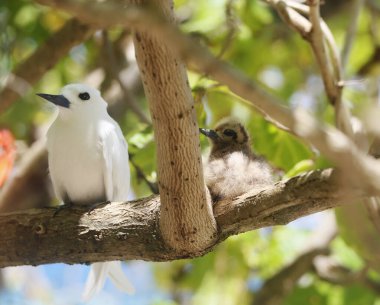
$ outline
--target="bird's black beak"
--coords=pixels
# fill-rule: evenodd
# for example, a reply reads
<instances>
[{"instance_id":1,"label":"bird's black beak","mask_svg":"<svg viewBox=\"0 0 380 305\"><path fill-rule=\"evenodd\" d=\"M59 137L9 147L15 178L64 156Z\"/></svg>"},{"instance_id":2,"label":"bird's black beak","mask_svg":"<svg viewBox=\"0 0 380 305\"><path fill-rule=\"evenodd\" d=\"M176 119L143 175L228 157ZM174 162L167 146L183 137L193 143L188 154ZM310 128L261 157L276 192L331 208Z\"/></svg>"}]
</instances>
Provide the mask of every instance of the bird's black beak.
<instances>
[{"instance_id":1,"label":"bird's black beak","mask_svg":"<svg viewBox=\"0 0 380 305\"><path fill-rule=\"evenodd\" d=\"M41 97L58 106L64 107L65 108L69 108L70 106L70 102L67 98L62 95L53 95L49 94L37 93L36 95L40 96Z\"/></svg>"},{"instance_id":2,"label":"bird's black beak","mask_svg":"<svg viewBox=\"0 0 380 305\"><path fill-rule=\"evenodd\" d=\"M209 129L199 128L200 133L201 133L210 138L211 139L215 139L219 138L219 137L215 130Z\"/></svg>"}]
</instances>

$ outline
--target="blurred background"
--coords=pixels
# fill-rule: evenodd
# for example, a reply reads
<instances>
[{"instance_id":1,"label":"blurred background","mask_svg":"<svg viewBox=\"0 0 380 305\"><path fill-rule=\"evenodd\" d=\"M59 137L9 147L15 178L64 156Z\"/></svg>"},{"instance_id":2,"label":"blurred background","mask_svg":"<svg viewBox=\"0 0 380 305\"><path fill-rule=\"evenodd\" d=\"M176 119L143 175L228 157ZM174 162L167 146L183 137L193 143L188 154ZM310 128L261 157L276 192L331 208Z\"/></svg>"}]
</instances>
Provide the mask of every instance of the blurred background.
<instances>
[{"instance_id":1,"label":"blurred background","mask_svg":"<svg viewBox=\"0 0 380 305\"><path fill-rule=\"evenodd\" d=\"M132 176L132 198L139 198L157 192L155 165L155 147L148 109L136 62L130 29L118 27L101 30L90 29L63 12L28 0L0 0L0 213L57 204L48 175L44 137L56 109L36 96L38 92L57 94L64 85L75 82L87 83L99 89L109 104L109 113L118 121L129 144ZM339 210L317 214L298 220L287 226L268 228L231 237L202 258L162 263L131 261L124 264L125 271L135 286L137 292L132 296L121 294L109 283L89 304L119 304L184 305L189 304L226 305L230 304L249 305L303 304L354 305L380 304L380 279L376 256L380 241L378 232L370 224L365 210L351 212L352 219ZM327 101L317 65L308 43L284 24L273 9L261 0L176 0L175 11L181 29L207 47L218 57L231 63L278 97L290 108L305 107L321 120L333 123L334 111ZM278 179L285 179L307 171L332 166L315 149L269 123L247 103L205 75L197 74L187 67L200 127L211 127L221 118L232 115L240 119L250 132L254 151L265 157L276 170ZM380 74L380 0L346 1L326 0L322 6L322 14L341 48L345 43L354 13L359 9L355 35L345 70L346 87L343 98L354 114L360 117L365 107L379 102ZM82 304L80 298L89 266L54 264L35 267L11 267L0 270L0 304ZM208 153L207 139L200 138L204 154ZM4 85L12 82L12 94ZM63 40L68 48L60 46Z\"/></svg>"}]
</instances>

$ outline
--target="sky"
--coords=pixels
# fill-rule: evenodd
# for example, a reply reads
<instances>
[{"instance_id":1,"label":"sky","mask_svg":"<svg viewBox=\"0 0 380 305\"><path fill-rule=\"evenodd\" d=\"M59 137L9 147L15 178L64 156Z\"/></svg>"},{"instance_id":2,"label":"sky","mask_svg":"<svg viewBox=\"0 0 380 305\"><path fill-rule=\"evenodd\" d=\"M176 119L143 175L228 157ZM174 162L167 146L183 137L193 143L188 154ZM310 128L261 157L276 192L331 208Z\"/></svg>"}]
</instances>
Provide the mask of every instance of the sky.
<instances>
[{"instance_id":1,"label":"sky","mask_svg":"<svg viewBox=\"0 0 380 305\"><path fill-rule=\"evenodd\" d=\"M128 295L117 290L108 279L102 291L87 303L81 302L81 296L90 266L82 265L50 264L36 267L26 266L4 268L5 288L7 289L0 292L0 304L19 305L78 305L82 304L97 305L140 304L138 305L152 304L164 300L169 300L169 295L166 295L157 287L153 278L152 267L152 263L140 261L133 261L123 264L123 270L135 287L136 291L134 295Z\"/></svg>"}]
</instances>

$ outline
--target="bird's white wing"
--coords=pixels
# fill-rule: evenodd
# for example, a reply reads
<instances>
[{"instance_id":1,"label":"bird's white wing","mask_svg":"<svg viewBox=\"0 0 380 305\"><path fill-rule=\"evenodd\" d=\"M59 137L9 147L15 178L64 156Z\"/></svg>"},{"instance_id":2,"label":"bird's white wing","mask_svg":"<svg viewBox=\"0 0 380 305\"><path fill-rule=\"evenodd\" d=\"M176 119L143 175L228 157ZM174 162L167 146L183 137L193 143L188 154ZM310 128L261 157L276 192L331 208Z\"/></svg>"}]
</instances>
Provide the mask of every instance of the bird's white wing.
<instances>
[{"instance_id":1,"label":"bird's white wing","mask_svg":"<svg viewBox=\"0 0 380 305\"><path fill-rule=\"evenodd\" d=\"M117 123L110 119L100 121L98 134L100 135L99 142L102 152L102 168L107 201L126 201L130 187L130 175L128 151L128 146ZM128 293L133 293L134 289L128 279L124 274L121 267L121 263L116 261L92 264L83 296L83 300L89 300L95 294L101 290L107 277L108 276L119 289Z\"/></svg>"},{"instance_id":2,"label":"bird's white wing","mask_svg":"<svg viewBox=\"0 0 380 305\"><path fill-rule=\"evenodd\" d=\"M100 128L100 143L102 151L103 161L103 173L107 200L114 201L126 201L127 199L130 187L130 173L128 151L128 146L117 123L112 120L101 121Z\"/></svg>"}]
</instances>

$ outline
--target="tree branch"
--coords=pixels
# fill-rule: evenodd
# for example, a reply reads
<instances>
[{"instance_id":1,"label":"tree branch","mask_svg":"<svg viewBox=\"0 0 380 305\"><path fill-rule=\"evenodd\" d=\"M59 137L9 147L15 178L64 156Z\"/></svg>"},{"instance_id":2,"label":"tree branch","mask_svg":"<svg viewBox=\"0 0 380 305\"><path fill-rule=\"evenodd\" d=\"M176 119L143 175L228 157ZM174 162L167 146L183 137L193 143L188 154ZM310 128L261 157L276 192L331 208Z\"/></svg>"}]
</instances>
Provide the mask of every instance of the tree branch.
<instances>
[{"instance_id":1,"label":"tree branch","mask_svg":"<svg viewBox=\"0 0 380 305\"><path fill-rule=\"evenodd\" d=\"M145 175L143 171L134 161L133 155L130 152L129 154L129 161L134 168L136 172L137 179L138 181L141 179L144 181L149 188L152 193L155 194L159 194L158 186L156 182L151 182Z\"/></svg>"},{"instance_id":2,"label":"tree branch","mask_svg":"<svg viewBox=\"0 0 380 305\"><path fill-rule=\"evenodd\" d=\"M312 29L308 38L319 66L327 95L331 104L335 107L335 123L338 129L345 133L350 139L354 139L353 129L351 123L350 112L342 100L342 89L343 83L341 74L343 69L339 58L338 49L333 36L329 28L322 20L320 13L320 0L308 0L310 7L310 21L312 25ZM329 49L329 54L325 44L328 43Z\"/></svg>"},{"instance_id":3,"label":"tree branch","mask_svg":"<svg viewBox=\"0 0 380 305\"><path fill-rule=\"evenodd\" d=\"M8 78L5 86L0 93L0 113L4 112L18 97L24 95L28 89L42 77L44 73L56 64L58 60L68 53L71 48L85 40L93 33L94 29L88 25L83 24L76 19L72 18L64 24L64 26L54 34L31 55L22 63L16 67L16 68Z\"/></svg>"},{"instance_id":4,"label":"tree branch","mask_svg":"<svg viewBox=\"0 0 380 305\"><path fill-rule=\"evenodd\" d=\"M283 303L285 297L292 292L294 288L297 284L300 277L313 269L313 261L320 255L325 255L329 253L329 244L337 234L334 215L330 214L321 225L311 236L301 254L289 264L280 270L265 282L262 288L255 295L253 305L278 305Z\"/></svg>"},{"instance_id":5,"label":"tree branch","mask_svg":"<svg viewBox=\"0 0 380 305\"><path fill-rule=\"evenodd\" d=\"M325 126L306 113L301 111L292 112L287 108L283 107L278 99L265 91L245 75L228 64L215 58L212 54L189 37L181 33L178 28L167 22L162 16L148 9L134 6L130 6L125 10L120 10L118 5L112 1L102 2L97 2L92 5L88 5L88 0L63 0L58 2L53 0L37 0L38 2L57 6L75 14L88 22L97 24L101 23L108 26L120 24L147 31L178 52L187 63L192 64L205 73L219 82L228 86L232 92L252 103L257 109L290 130L294 131L296 135L306 140L317 148L327 157L337 164L341 170L346 172L345 178L373 194L380 194L380 163L364 153L343 133L332 127Z\"/></svg>"},{"instance_id":6,"label":"tree branch","mask_svg":"<svg viewBox=\"0 0 380 305\"><path fill-rule=\"evenodd\" d=\"M204 248L214 242L216 235L216 224L212 212L211 202L204 184L199 138L199 134L194 105L185 67L178 55L170 46L146 29L137 29L134 33L134 43L136 54L136 59L139 66L147 99L149 104L157 147L157 174L162 206L160 216L160 226L163 237L171 247L186 252ZM156 10L162 14L167 21L169 25L174 22L173 4L171 0L157 0L152 2L156 5ZM137 4L144 5L150 1L136 0Z\"/></svg>"},{"instance_id":7,"label":"tree branch","mask_svg":"<svg viewBox=\"0 0 380 305\"><path fill-rule=\"evenodd\" d=\"M309 40L314 53L321 71L323 82L331 104L334 105L340 100L341 96L341 89L338 83L340 75L339 66L337 71L332 71L331 68L334 67L331 63L330 57L328 55L324 36L321 25L321 21L319 4L319 0L309 0L307 1L310 6L310 10L309 17L312 27L310 33L305 37Z\"/></svg>"},{"instance_id":8,"label":"tree branch","mask_svg":"<svg viewBox=\"0 0 380 305\"><path fill-rule=\"evenodd\" d=\"M336 206L348 196L353 197L362 195L349 189L344 190L338 187L336 177L337 173L330 169L309 173L280 182L271 187L256 194L246 194L235 199L231 202L222 202L215 207L215 215L219 230L216 243L204 248L187 253L169 247L162 237L159 224L160 212L160 200L158 195L126 203L112 203L96 209L88 214L85 207L77 207L62 211L54 218L55 208L36 209L3 214L0 214L0 244L4 245L0 250L0 267L30 264L35 265L59 262L72 264L111 260L122 260L139 259L153 261L167 261L176 259L200 256L212 250L213 246L232 235L267 226L285 224L297 218Z\"/></svg>"},{"instance_id":9,"label":"tree branch","mask_svg":"<svg viewBox=\"0 0 380 305\"><path fill-rule=\"evenodd\" d=\"M365 0L354 0L352 4L350 15L349 22L347 29L343 47L341 52L342 72L345 73L350 54L353 44L354 43L358 25L359 17L363 7Z\"/></svg>"},{"instance_id":10,"label":"tree branch","mask_svg":"<svg viewBox=\"0 0 380 305\"><path fill-rule=\"evenodd\" d=\"M351 270L344 266L339 264L334 258L326 256L321 256L316 258L314 262L314 266L315 272L320 279L334 285L346 286L351 285L358 284L368 288L372 290L375 294L380 295L380 283L374 280L368 276L368 266L358 271Z\"/></svg>"}]
</instances>

